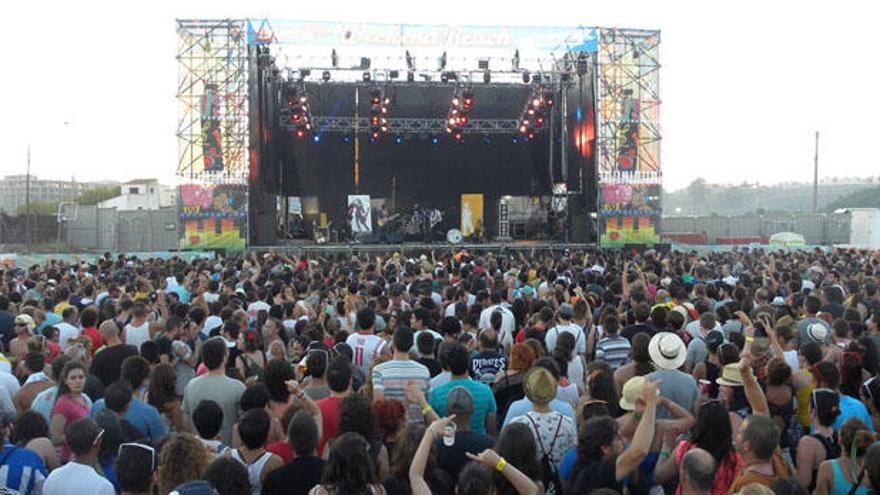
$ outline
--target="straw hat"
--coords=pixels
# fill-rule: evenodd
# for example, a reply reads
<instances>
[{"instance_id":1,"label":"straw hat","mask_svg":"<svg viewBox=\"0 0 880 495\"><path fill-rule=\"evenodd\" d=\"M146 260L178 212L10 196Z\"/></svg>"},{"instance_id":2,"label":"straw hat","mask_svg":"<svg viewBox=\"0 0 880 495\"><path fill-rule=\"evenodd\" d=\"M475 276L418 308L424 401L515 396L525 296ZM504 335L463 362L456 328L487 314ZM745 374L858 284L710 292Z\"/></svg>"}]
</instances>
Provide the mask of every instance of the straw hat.
<instances>
[{"instance_id":1,"label":"straw hat","mask_svg":"<svg viewBox=\"0 0 880 495\"><path fill-rule=\"evenodd\" d=\"M822 343L826 340L828 333L828 329L824 324L817 322L807 326L807 334L810 339L818 343Z\"/></svg>"},{"instance_id":2,"label":"straw hat","mask_svg":"<svg viewBox=\"0 0 880 495\"><path fill-rule=\"evenodd\" d=\"M743 386L743 382L741 373L739 369L739 362L725 365L722 371L722 376L716 379L716 384L721 385L735 387Z\"/></svg>"},{"instance_id":3,"label":"straw hat","mask_svg":"<svg viewBox=\"0 0 880 495\"><path fill-rule=\"evenodd\" d=\"M686 359L686 347L683 341L678 335L668 332L659 332L652 337L649 343L649 354L654 364L664 370L677 369L683 365Z\"/></svg>"},{"instance_id":4,"label":"straw hat","mask_svg":"<svg viewBox=\"0 0 880 495\"><path fill-rule=\"evenodd\" d=\"M534 404L544 405L550 402L557 396L557 381L549 370L543 367L535 366L530 369L524 377L523 388L528 399Z\"/></svg>"},{"instance_id":5,"label":"straw hat","mask_svg":"<svg viewBox=\"0 0 880 495\"><path fill-rule=\"evenodd\" d=\"M643 387L645 382L645 376L636 376L628 380L623 387L622 391L622 395L619 401L620 408L627 411L632 411L635 407L635 402Z\"/></svg>"}]
</instances>

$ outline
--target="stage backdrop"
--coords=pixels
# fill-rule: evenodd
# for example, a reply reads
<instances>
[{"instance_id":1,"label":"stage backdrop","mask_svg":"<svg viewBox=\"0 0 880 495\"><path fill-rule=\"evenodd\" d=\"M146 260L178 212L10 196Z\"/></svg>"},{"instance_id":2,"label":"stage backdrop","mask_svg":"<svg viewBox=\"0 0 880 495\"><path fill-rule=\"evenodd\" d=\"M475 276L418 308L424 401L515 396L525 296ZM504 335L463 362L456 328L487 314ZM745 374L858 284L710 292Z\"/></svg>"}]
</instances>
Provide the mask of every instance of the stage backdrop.
<instances>
[{"instance_id":1,"label":"stage backdrop","mask_svg":"<svg viewBox=\"0 0 880 495\"><path fill-rule=\"evenodd\" d=\"M372 225L370 199L370 195L348 195L348 218L352 232L356 234L368 234L372 232Z\"/></svg>"},{"instance_id":2,"label":"stage backdrop","mask_svg":"<svg viewBox=\"0 0 880 495\"><path fill-rule=\"evenodd\" d=\"M460 229L463 237L468 237L475 234L480 235L483 230L483 194L461 194L461 216Z\"/></svg>"},{"instance_id":3,"label":"stage backdrop","mask_svg":"<svg viewBox=\"0 0 880 495\"><path fill-rule=\"evenodd\" d=\"M181 234L179 247L182 250L222 249L229 250L242 250L246 248L247 203L248 187L242 184L218 184L212 185L186 184L179 187L179 198Z\"/></svg>"}]
</instances>

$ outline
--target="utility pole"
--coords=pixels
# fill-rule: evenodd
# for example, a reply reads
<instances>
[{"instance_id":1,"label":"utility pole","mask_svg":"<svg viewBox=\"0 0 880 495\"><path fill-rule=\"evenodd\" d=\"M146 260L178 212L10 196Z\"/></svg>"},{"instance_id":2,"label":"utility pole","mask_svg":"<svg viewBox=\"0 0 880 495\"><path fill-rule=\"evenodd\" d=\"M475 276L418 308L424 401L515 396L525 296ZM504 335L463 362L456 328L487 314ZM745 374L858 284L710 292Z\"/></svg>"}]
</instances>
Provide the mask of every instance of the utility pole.
<instances>
[{"instance_id":1,"label":"utility pole","mask_svg":"<svg viewBox=\"0 0 880 495\"><path fill-rule=\"evenodd\" d=\"M818 158L819 136L819 131L815 131L815 143L814 166L813 195L812 198L812 209L813 213L817 213L818 209Z\"/></svg>"},{"instance_id":2,"label":"utility pole","mask_svg":"<svg viewBox=\"0 0 880 495\"><path fill-rule=\"evenodd\" d=\"M26 249L27 253L31 252L30 218L30 189L31 167L31 151L30 144L28 144L27 153L26 185L26 194L25 217L25 227Z\"/></svg>"}]
</instances>

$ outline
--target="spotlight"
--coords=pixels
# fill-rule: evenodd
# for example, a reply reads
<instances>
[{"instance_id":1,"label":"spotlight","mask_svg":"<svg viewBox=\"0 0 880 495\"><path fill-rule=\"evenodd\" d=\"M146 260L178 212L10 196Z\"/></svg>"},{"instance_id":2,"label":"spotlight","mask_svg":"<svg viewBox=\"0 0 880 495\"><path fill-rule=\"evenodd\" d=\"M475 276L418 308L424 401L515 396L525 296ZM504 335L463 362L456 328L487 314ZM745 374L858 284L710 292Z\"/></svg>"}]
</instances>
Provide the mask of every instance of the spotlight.
<instances>
[{"instance_id":1,"label":"spotlight","mask_svg":"<svg viewBox=\"0 0 880 495\"><path fill-rule=\"evenodd\" d=\"M446 68L447 62L447 55L446 51L444 51L441 56L438 60L439 70L442 71Z\"/></svg>"},{"instance_id":2,"label":"spotlight","mask_svg":"<svg viewBox=\"0 0 880 495\"><path fill-rule=\"evenodd\" d=\"M410 82L414 82L415 80L415 75L414 71L409 71L407 74L407 81Z\"/></svg>"},{"instance_id":3,"label":"spotlight","mask_svg":"<svg viewBox=\"0 0 880 495\"><path fill-rule=\"evenodd\" d=\"M530 75L528 71L523 71L522 75L522 79L523 83L528 84L530 81Z\"/></svg>"},{"instance_id":4,"label":"spotlight","mask_svg":"<svg viewBox=\"0 0 880 495\"><path fill-rule=\"evenodd\" d=\"M489 60L487 59L480 59L478 62L478 68L482 70L488 70L489 68Z\"/></svg>"},{"instance_id":5,"label":"spotlight","mask_svg":"<svg viewBox=\"0 0 880 495\"><path fill-rule=\"evenodd\" d=\"M362 70L366 70L370 68L371 64L371 59L366 57L362 57L360 60L360 67L358 67Z\"/></svg>"},{"instance_id":6,"label":"spotlight","mask_svg":"<svg viewBox=\"0 0 880 495\"><path fill-rule=\"evenodd\" d=\"M374 140L378 140L379 136L379 132L375 132L375 130L372 134L372 139Z\"/></svg>"},{"instance_id":7,"label":"spotlight","mask_svg":"<svg viewBox=\"0 0 880 495\"><path fill-rule=\"evenodd\" d=\"M400 145L403 144L403 137L399 135L398 135L395 140L396 144Z\"/></svg>"},{"instance_id":8,"label":"spotlight","mask_svg":"<svg viewBox=\"0 0 880 495\"><path fill-rule=\"evenodd\" d=\"M414 65L414 60L409 51L407 50L406 49L405 56L407 68L411 71L415 68Z\"/></svg>"},{"instance_id":9,"label":"spotlight","mask_svg":"<svg viewBox=\"0 0 880 495\"><path fill-rule=\"evenodd\" d=\"M338 56L336 51L334 47L331 53L331 63L333 68L336 68L338 65Z\"/></svg>"},{"instance_id":10,"label":"spotlight","mask_svg":"<svg viewBox=\"0 0 880 495\"><path fill-rule=\"evenodd\" d=\"M518 48L517 50L516 48L514 56L512 60L512 70L515 71L519 70L520 60L520 56Z\"/></svg>"},{"instance_id":11,"label":"spotlight","mask_svg":"<svg viewBox=\"0 0 880 495\"><path fill-rule=\"evenodd\" d=\"M466 91L462 93L463 105L466 110L470 110L472 108L474 101L473 93L470 91Z\"/></svg>"},{"instance_id":12,"label":"spotlight","mask_svg":"<svg viewBox=\"0 0 880 495\"><path fill-rule=\"evenodd\" d=\"M486 70L483 75L483 79L484 83L489 84L491 81L491 75L490 71Z\"/></svg>"},{"instance_id":13,"label":"spotlight","mask_svg":"<svg viewBox=\"0 0 880 495\"><path fill-rule=\"evenodd\" d=\"M544 104L549 108L553 107L554 103L554 98L553 93L549 92L545 92L544 95Z\"/></svg>"},{"instance_id":14,"label":"spotlight","mask_svg":"<svg viewBox=\"0 0 880 495\"><path fill-rule=\"evenodd\" d=\"M432 140L432 144L435 145L439 144L439 139L437 137L433 137Z\"/></svg>"},{"instance_id":15,"label":"spotlight","mask_svg":"<svg viewBox=\"0 0 880 495\"><path fill-rule=\"evenodd\" d=\"M462 134L463 133L459 132L457 133L456 133L454 137L455 137L456 141L461 142L462 140Z\"/></svg>"},{"instance_id":16,"label":"spotlight","mask_svg":"<svg viewBox=\"0 0 880 495\"><path fill-rule=\"evenodd\" d=\"M297 138L301 138L304 136L305 132L303 129L300 129L296 131L296 134Z\"/></svg>"},{"instance_id":17,"label":"spotlight","mask_svg":"<svg viewBox=\"0 0 880 495\"><path fill-rule=\"evenodd\" d=\"M371 80L371 76L370 72L366 71L364 72L363 73L363 81L366 82L370 82Z\"/></svg>"},{"instance_id":18,"label":"spotlight","mask_svg":"<svg viewBox=\"0 0 880 495\"><path fill-rule=\"evenodd\" d=\"M540 73L536 73L532 78L532 80L536 83L540 83L542 80L542 76Z\"/></svg>"},{"instance_id":19,"label":"spotlight","mask_svg":"<svg viewBox=\"0 0 880 495\"><path fill-rule=\"evenodd\" d=\"M517 144L519 140L518 139L515 135L512 139L512 143L515 144Z\"/></svg>"},{"instance_id":20,"label":"spotlight","mask_svg":"<svg viewBox=\"0 0 880 495\"><path fill-rule=\"evenodd\" d=\"M313 138L313 140L315 143L319 143L321 138L320 139L320 135L316 134Z\"/></svg>"},{"instance_id":21,"label":"spotlight","mask_svg":"<svg viewBox=\"0 0 880 495\"><path fill-rule=\"evenodd\" d=\"M394 80L392 79L397 79L399 76L399 71L397 70L391 70L389 73L389 79Z\"/></svg>"},{"instance_id":22,"label":"spotlight","mask_svg":"<svg viewBox=\"0 0 880 495\"><path fill-rule=\"evenodd\" d=\"M300 69L300 78L303 79L311 74L311 70L309 69Z\"/></svg>"},{"instance_id":23,"label":"spotlight","mask_svg":"<svg viewBox=\"0 0 880 495\"><path fill-rule=\"evenodd\" d=\"M331 74L330 71L323 71L322 74L322 79L324 82L328 82L331 78Z\"/></svg>"}]
</instances>

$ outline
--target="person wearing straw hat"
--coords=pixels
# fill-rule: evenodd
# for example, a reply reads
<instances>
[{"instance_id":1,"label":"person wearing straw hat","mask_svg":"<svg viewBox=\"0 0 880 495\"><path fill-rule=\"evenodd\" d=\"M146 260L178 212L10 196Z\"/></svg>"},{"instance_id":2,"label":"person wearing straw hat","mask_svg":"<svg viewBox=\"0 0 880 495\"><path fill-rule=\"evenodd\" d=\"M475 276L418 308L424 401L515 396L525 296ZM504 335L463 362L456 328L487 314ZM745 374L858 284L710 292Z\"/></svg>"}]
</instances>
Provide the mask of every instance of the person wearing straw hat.
<instances>
[{"instance_id":1,"label":"person wearing straw hat","mask_svg":"<svg viewBox=\"0 0 880 495\"><path fill-rule=\"evenodd\" d=\"M577 443L577 430L574 422L568 417L551 409L550 403L556 396L558 382L551 372L542 366L535 366L526 373L524 378L523 387L527 397L532 404L532 410L511 420L511 423L523 423L530 427L534 435L539 448L538 452L539 458L543 455L549 456L554 466L558 469L566 452Z\"/></svg>"},{"instance_id":2,"label":"person wearing straw hat","mask_svg":"<svg viewBox=\"0 0 880 495\"><path fill-rule=\"evenodd\" d=\"M646 376L638 376L630 379L624 384L619 404L621 410L626 413L617 419L621 433L625 439L630 441L645 410L645 400L641 394L646 380ZM655 438L662 438L666 432L686 432L695 424L695 419L692 414L672 401L661 396L657 404L666 407L671 413L673 419L655 421Z\"/></svg>"},{"instance_id":3,"label":"person wearing straw hat","mask_svg":"<svg viewBox=\"0 0 880 495\"><path fill-rule=\"evenodd\" d=\"M670 400L691 413L695 413L699 408L700 392L696 380L690 375L678 370L685 362L687 354L685 344L678 335L668 332L659 332L651 338L648 349L651 359L659 371L649 374L650 380L662 382L659 386L661 396ZM671 413L665 406L658 409L658 419L667 419L671 417Z\"/></svg>"}]
</instances>

